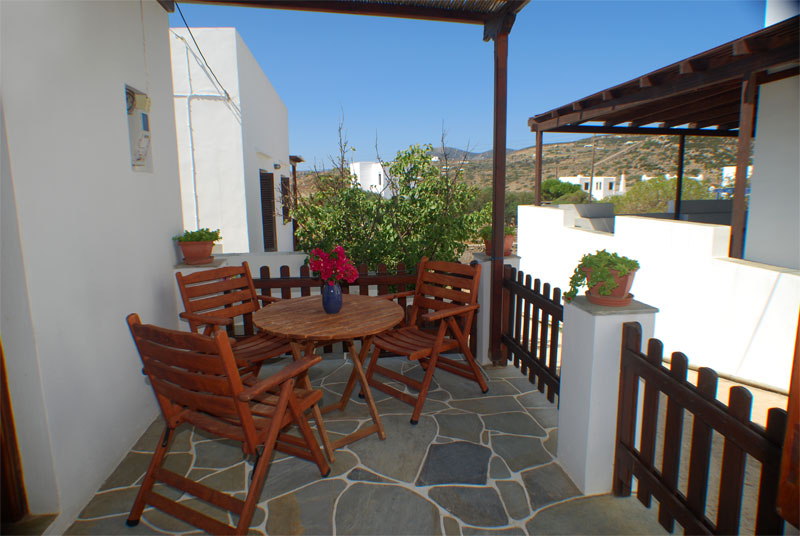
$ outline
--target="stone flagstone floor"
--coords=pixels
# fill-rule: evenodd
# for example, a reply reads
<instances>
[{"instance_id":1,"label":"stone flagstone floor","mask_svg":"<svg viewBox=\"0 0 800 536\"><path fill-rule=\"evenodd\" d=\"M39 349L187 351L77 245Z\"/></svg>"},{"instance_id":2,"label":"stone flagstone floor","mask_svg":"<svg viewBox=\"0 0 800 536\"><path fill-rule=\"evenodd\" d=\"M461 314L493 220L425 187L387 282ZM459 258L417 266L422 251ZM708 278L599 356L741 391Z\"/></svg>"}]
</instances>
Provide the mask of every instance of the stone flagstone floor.
<instances>
[{"instance_id":1,"label":"stone flagstone floor","mask_svg":"<svg viewBox=\"0 0 800 536\"><path fill-rule=\"evenodd\" d=\"M373 389L387 437L383 442L375 434L338 450L329 477L321 478L316 465L276 452L251 525L251 534L398 534L421 535L528 534L665 534L651 513L634 500L604 496L584 498L554 459L557 439L557 409L513 367L487 367L489 392L483 395L476 384L438 370L418 425L409 424L411 407ZM151 508L146 509L140 524L132 529L124 523L163 426L160 415L81 513L67 534L197 534L197 529ZM172 470L244 498L250 467L236 442L211 438L184 425L174 439L166 465ZM311 370L312 383L324 391L323 406L339 398L352 366L340 357L328 356ZM334 411L324 416L331 440L370 424L367 408L355 393L345 411ZM185 502L227 523L235 523L228 513L187 496ZM418 365L399 358L383 358L382 365L422 373ZM176 499L180 493L163 486L161 492Z\"/></svg>"}]
</instances>

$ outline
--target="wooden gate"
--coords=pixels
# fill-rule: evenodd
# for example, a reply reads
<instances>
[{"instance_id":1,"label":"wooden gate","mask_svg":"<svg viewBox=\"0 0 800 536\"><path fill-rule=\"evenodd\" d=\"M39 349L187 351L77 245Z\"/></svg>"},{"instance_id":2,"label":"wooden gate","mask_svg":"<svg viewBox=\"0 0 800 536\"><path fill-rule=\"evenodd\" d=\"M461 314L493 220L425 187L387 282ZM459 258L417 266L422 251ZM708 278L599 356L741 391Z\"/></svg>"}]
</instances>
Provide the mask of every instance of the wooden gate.
<instances>
[{"instance_id":1,"label":"wooden gate","mask_svg":"<svg viewBox=\"0 0 800 536\"><path fill-rule=\"evenodd\" d=\"M531 280L531 276L506 265L504 269L503 286L503 303L501 343L504 345L507 357L523 374L527 374L531 383L537 384L540 392L547 390L547 399L552 402L559 393L560 379L560 334L563 317L563 307L561 303L561 291L558 287L552 290L549 283L542 284L539 279Z\"/></svg>"},{"instance_id":2,"label":"wooden gate","mask_svg":"<svg viewBox=\"0 0 800 536\"><path fill-rule=\"evenodd\" d=\"M739 534L747 455L761 462L755 528L756 534L783 534L783 520L775 513L782 444L786 422L786 411L778 408L769 409L766 429L750 421L752 394L741 386L731 387L729 406L716 400L717 374L710 368L699 368L697 387L687 381L687 358L679 352L673 353L669 371L662 364L662 342L650 338L646 355L641 353L641 325L627 322L623 327L614 482L614 495L630 496L633 476L638 480L637 498L646 506L650 507L651 495L659 501L659 523L671 533L676 520L688 534ZM707 505L713 434L719 434L724 438L717 503ZM693 416L686 494L679 489L679 475L685 416L687 412ZM656 462L656 441L660 399L663 395L667 399L661 463ZM640 381L645 383L641 416L638 409ZM707 509L716 510L716 520L706 517Z\"/></svg>"}]
</instances>

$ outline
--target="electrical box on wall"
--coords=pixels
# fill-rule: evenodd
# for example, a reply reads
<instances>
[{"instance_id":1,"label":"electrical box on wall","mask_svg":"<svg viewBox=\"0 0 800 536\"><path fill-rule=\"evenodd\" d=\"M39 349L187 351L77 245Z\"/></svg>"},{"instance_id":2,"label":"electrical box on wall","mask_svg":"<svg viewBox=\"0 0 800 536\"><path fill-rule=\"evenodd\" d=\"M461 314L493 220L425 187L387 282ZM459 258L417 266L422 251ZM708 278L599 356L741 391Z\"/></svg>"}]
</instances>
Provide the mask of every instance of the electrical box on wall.
<instances>
[{"instance_id":1,"label":"electrical box on wall","mask_svg":"<svg viewBox=\"0 0 800 536\"><path fill-rule=\"evenodd\" d=\"M150 122L150 100L148 96L126 85L125 89L131 160L132 170L138 171L153 172L152 161Z\"/></svg>"}]
</instances>

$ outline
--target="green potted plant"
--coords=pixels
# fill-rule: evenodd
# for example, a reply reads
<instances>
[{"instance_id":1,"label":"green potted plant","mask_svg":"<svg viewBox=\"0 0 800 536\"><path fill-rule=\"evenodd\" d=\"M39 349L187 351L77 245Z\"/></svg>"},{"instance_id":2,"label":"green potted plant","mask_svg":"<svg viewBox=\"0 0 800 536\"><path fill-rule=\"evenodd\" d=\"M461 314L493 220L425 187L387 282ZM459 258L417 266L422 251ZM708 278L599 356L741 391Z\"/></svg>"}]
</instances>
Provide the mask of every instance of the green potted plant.
<instances>
[{"instance_id":1,"label":"green potted plant","mask_svg":"<svg viewBox=\"0 0 800 536\"><path fill-rule=\"evenodd\" d=\"M579 289L583 286L587 287L586 297L589 302L600 305L613 306L624 306L631 303L633 295L629 293L635 273L639 268L639 263L635 260L599 249L596 253L583 255L570 280L570 288L564 295L565 301L569 302L576 296Z\"/></svg>"},{"instance_id":2,"label":"green potted plant","mask_svg":"<svg viewBox=\"0 0 800 536\"><path fill-rule=\"evenodd\" d=\"M486 225L479 230L478 234L480 239L484 240L485 252L488 256L492 254L492 225ZM514 227L509 225L504 225L504 242L503 255L506 256L510 255L512 250L515 233Z\"/></svg>"},{"instance_id":3,"label":"green potted plant","mask_svg":"<svg viewBox=\"0 0 800 536\"><path fill-rule=\"evenodd\" d=\"M220 230L211 230L207 228L202 228L195 231L186 230L183 234L174 236L172 240L176 240L181 248L184 258L184 262L189 265L202 264L206 264L212 262L214 257L211 254L213 248L214 242L221 238Z\"/></svg>"}]
</instances>

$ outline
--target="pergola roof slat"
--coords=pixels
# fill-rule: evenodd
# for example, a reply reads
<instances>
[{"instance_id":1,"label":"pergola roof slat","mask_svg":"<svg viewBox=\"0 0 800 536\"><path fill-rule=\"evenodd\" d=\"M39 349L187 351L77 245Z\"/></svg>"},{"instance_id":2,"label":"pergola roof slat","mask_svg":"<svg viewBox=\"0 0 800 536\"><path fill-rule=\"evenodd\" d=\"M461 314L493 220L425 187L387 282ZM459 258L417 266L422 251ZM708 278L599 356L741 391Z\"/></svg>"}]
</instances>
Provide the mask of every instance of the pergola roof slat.
<instances>
[{"instance_id":1,"label":"pergola roof slat","mask_svg":"<svg viewBox=\"0 0 800 536\"><path fill-rule=\"evenodd\" d=\"M306 11L375 16L381 16L475 24L485 24L500 16L517 14L530 0L183 0L188 3L198 3L266 8L275 9Z\"/></svg>"}]
</instances>

